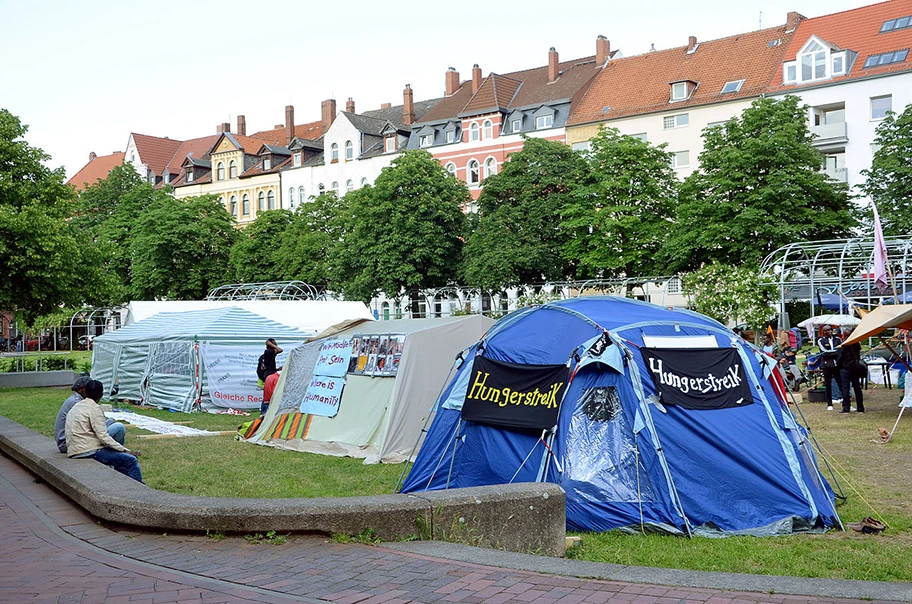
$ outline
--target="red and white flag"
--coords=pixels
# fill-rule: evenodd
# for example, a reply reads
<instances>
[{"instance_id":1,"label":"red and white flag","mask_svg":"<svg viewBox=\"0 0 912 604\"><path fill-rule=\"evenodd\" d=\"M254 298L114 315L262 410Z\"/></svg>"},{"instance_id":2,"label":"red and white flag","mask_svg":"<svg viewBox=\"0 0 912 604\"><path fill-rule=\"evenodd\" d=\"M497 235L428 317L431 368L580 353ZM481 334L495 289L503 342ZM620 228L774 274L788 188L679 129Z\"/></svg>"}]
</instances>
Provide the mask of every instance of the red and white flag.
<instances>
[{"instance_id":1,"label":"red and white flag","mask_svg":"<svg viewBox=\"0 0 912 604\"><path fill-rule=\"evenodd\" d=\"M874 282L878 289L882 291L886 289L888 285L887 276L887 251L884 239L880 219L876 206L872 201L871 206L873 211L874 221L874 272Z\"/></svg>"}]
</instances>

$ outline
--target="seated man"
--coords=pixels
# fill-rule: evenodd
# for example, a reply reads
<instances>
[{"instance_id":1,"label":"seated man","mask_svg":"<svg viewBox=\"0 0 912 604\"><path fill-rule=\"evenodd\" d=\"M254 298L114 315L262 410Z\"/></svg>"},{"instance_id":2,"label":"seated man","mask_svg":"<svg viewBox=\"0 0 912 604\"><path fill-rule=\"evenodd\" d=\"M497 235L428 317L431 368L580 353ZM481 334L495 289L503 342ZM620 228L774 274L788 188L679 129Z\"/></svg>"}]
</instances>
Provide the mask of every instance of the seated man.
<instances>
[{"instance_id":1,"label":"seated man","mask_svg":"<svg viewBox=\"0 0 912 604\"><path fill-rule=\"evenodd\" d=\"M66 419L68 413L76 403L85 398L85 386L91 379L86 376L79 376L71 388L74 393L65 400L56 417L54 430L56 443L58 448L61 453L67 453L67 449L65 429ZM122 423L116 422L112 419L105 419L107 431L114 440L123 445L125 441L125 436L126 428Z\"/></svg>"},{"instance_id":2,"label":"seated man","mask_svg":"<svg viewBox=\"0 0 912 604\"><path fill-rule=\"evenodd\" d=\"M72 458L90 458L109 466L137 481L142 482L141 470L137 458L140 451L131 451L113 439L108 433L103 412L97 403L102 399L103 384L96 380L90 380L85 387L86 397L74 405L67 415L65 426L68 456Z\"/></svg>"}]
</instances>

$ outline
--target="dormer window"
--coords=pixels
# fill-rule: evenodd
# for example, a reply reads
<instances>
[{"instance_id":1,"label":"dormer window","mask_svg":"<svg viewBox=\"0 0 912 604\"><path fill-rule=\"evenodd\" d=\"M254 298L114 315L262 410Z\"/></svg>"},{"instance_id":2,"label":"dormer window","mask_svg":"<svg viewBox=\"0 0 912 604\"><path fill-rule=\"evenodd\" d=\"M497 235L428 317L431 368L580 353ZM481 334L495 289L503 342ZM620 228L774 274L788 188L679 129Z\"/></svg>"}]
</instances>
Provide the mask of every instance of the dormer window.
<instances>
[{"instance_id":1,"label":"dormer window","mask_svg":"<svg viewBox=\"0 0 912 604\"><path fill-rule=\"evenodd\" d=\"M536 116L536 129L542 129L549 128L553 126L553 115L545 115L541 116Z\"/></svg>"},{"instance_id":2,"label":"dormer window","mask_svg":"<svg viewBox=\"0 0 912 604\"><path fill-rule=\"evenodd\" d=\"M187 170L186 168L186 176L185 180L189 183L194 181L193 180L194 174L192 169L188 168Z\"/></svg>"},{"instance_id":3,"label":"dormer window","mask_svg":"<svg viewBox=\"0 0 912 604\"><path fill-rule=\"evenodd\" d=\"M301 161L301 153L297 153L293 154L293 166L296 167L300 167L302 162Z\"/></svg>"},{"instance_id":4,"label":"dormer window","mask_svg":"<svg viewBox=\"0 0 912 604\"><path fill-rule=\"evenodd\" d=\"M456 137L456 133L455 130L451 130L446 132L446 141L447 143L451 143L455 142Z\"/></svg>"},{"instance_id":5,"label":"dormer window","mask_svg":"<svg viewBox=\"0 0 912 604\"><path fill-rule=\"evenodd\" d=\"M272 164L271 157L266 157L264 158L263 163L263 169L266 170L270 170L272 166Z\"/></svg>"},{"instance_id":6,"label":"dormer window","mask_svg":"<svg viewBox=\"0 0 912 604\"><path fill-rule=\"evenodd\" d=\"M673 84L672 83L671 101L676 101L685 100L687 97L687 82L678 82Z\"/></svg>"},{"instance_id":7,"label":"dormer window","mask_svg":"<svg viewBox=\"0 0 912 604\"><path fill-rule=\"evenodd\" d=\"M522 118L518 118L511 120L511 129L512 133L517 133L521 131L522 127Z\"/></svg>"},{"instance_id":8,"label":"dormer window","mask_svg":"<svg viewBox=\"0 0 912 604\"><path fill-rule=\"evenodd\" d=\"M419 140L419 147L427 147L432 146L433 142L433 134L427 133L429 134L424 134L420 135Z\"/></svg>"},{"instance_id":9,"label":"dormer window","mask_svg":"<svg viewBox=\"0 0 912 604\"><path fill-rule=\"evenodd\" d=\"M384 141L385 145L385 152L392 152L396 150L396 136L387 136Z\"/></svg>"},{"instance_id":10,"label":"dormer window","mask_svg":"<svg viewBox=\"0 0 912 604\"><path fill-rule=\"evenodd\" d=\"M795 61L783 63L783 84L798 84L818 81L847 74L851 68L851 64L856 54L850 50L841 50L821 40L813 35L799 52Z\"/></svg>"}]
</instances>

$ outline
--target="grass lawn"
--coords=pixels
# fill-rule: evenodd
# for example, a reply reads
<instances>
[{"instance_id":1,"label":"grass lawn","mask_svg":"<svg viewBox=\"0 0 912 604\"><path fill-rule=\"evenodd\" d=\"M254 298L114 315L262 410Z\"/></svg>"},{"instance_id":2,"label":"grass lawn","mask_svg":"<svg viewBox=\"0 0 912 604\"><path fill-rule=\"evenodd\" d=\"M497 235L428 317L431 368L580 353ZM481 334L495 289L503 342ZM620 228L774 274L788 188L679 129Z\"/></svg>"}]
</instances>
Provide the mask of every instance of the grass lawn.
<instances>
[{"instance_id":1,"label":"grass lawn","mask_svg":"<svg viewBox=\"0 0 912 604\"><path fill-rule=\"evenodd\" d=\"M578 559L622 564L777 575L912 582L912 420L912 410L904 417L891 444L876 443L876 428L891 429L898 413L899 392L878 387L873 393L865 393L868 413L843 415L826 411L823 404L802 403L802 408L835 470L849 501L837 508L844 523L856 522L867 516L881 517L889 527L882 535L865 535L854 531L772 538L736 537L721 539L628 535L615 532L582 534L582 546L569 555ZM403 465L364 465L358 460L301 453L236 442L232 435L160 439L139 439L140 430L129 427L127 446L140 449L144 477L151 487L168 491L220 497L305 497L344 496L392 493ZM0 389L0 414L51 437L55 414L69 391L65 389ZM197 428L211 430L232 430L249 418L204 414L184 414L129 406L140 413L172 421L184 421Z\"/></svg>"}]
</instances>

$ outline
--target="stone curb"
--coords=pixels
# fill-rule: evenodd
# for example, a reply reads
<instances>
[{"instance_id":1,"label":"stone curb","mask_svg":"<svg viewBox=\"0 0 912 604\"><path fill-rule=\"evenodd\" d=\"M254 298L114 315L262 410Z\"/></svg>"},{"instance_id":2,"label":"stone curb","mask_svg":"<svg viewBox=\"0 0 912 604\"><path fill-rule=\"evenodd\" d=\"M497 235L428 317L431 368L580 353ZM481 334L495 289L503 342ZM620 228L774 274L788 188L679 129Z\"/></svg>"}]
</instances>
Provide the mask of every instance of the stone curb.
<instances>
[{"instance_id":1,"label":"stone curb","mask_svg":"<svg viewBox=\"0 0 912 604\"><path fill-rule=\"evenodd\" d=\"M285 498L281 499L215 498L170 493L153 489L91 460L70 459L59 453L52 440L0 415L0 450L46 481L94 516L103 520L133 526L175 531L284 532L307 532L357 534L371 528L382 540L395 541L419 535L516 552L533 552L549 556L563 556L565 549L565 494L561 487L552 484L524 483L421 493L342 498Z\"/></svg>"}]
</instances>

